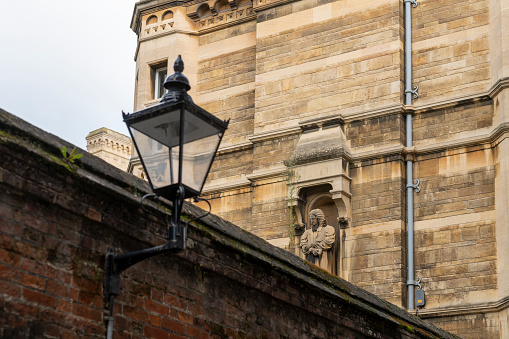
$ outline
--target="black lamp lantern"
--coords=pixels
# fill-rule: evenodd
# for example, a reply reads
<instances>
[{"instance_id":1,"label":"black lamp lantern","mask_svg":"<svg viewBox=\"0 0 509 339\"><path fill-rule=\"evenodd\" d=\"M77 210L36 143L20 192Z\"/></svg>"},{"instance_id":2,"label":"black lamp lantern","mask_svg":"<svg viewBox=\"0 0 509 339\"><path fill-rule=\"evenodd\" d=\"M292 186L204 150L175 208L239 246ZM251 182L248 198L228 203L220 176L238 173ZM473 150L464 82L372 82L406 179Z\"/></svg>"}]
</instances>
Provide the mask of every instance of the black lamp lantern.
<instances>
[{"instance_id":1,"label":"black lamp lantern","mask_svg":"<svg viewBox=\"0 0 509 339\"><path fill-rule=\"evenodd\" d=\"M171 223L168 228L166 244L160 246L125 254L115 255L111 249L106 258L105 297L109 298L119 294L121 272L134 264L152 256L169 251L177 252L185 249L186 230L179 222L184 199L199 196L229 121L222 121L195 104L187 93L190 88L189 81L182 73L184 66L180 54L174 64L175 73L166 78L164 86L167 90L159 104L147 108L131 114L122 114L128 128L145 172L155 195L163 197L173 202Z\"/></svg>"},{"instance_id":2,"label":"black lamp lantern","mask_svg":"<svg viewBox=\"0 0 509 339\"><path fill-rule=\"evenodd\" d=\"M179 55L174 66L175 73L167 77L164 86L169 91L164 94L160 103L132 114L124 115L124 121L127 125L146 174L154 192L158 195L171 199L177 196L192 197L200 194L209 170L223 135L228 126L228 122L222 121L198 106L194 104L187 92L190 88L187 78L182 73L183 63Z\"/></svg>"}]
</instances>

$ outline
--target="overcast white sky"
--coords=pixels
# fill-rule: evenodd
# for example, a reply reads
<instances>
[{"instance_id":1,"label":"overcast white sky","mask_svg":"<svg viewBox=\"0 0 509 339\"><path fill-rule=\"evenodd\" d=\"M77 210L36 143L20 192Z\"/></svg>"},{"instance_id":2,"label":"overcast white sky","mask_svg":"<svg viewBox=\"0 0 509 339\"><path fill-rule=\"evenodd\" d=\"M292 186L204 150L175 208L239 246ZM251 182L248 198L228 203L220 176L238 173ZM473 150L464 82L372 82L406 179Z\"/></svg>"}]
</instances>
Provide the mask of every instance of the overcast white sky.
<instances>
[{"instance_id":1,"label":"overcast white sky","mask_svg":"<svg viewBox=\"0 0 509 339\"><path fill-rule=\"evenodd\" d=\"M86 150L85 136L91 131L101 127L106 127L128 135L127 129L122 121L121 111L132 112L135 64L133 59L136 46L136 34L130 30L130 22L135 0L0 0L0 107L21 118Z\"/></svg>"}]
</instances>

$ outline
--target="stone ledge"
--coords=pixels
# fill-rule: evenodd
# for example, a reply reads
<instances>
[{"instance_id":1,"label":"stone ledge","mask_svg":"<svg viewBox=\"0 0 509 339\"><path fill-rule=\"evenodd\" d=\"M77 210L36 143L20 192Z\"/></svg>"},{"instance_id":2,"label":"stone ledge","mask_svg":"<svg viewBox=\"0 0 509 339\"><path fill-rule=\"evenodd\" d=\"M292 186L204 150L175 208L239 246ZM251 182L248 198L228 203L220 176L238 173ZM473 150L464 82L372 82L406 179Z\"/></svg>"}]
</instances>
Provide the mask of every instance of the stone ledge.
<instances>
[{"instance_id":1,"label":"stone ledge","mask_svg":"<svg viewBox=\"0 0 509 339\"><path fill-rule=\"evenodd\" d=\"M294 126L290 127L284 128L273 130L265 132L256 133L250 136L248 136L248 139L253 143L258 143L269 140L282 137L301 133L301 128L298 126Z\"/></svg>"},{"instance_id":2,"label":"stone ledge","mask_svg":"<svg viewBox=\"0 0 509 339\"><path fill-rule=\"evenodd\" d=\"M232 181L222 184L205 185L205 186L202 191L202 195L210 195L218 192L222 192L234 190L249 187L251 187L251 181L245 178L238 180Z\"/></svg>"},{"instance_id":3,"label":"stone ledge","mask_svg":"<svg viewBox=\"0 0 509 339\"><path fill-rule=\"evenodd\" d=\"M499 312L509 307L509 295L500 300L493 302L469 305L456 306L444 308L426 309L421 309L418 313L419 317L426 319L432 319L436 317L441 317L466 315L475 314L486 313Z\"/></svg>"}]
</instances>

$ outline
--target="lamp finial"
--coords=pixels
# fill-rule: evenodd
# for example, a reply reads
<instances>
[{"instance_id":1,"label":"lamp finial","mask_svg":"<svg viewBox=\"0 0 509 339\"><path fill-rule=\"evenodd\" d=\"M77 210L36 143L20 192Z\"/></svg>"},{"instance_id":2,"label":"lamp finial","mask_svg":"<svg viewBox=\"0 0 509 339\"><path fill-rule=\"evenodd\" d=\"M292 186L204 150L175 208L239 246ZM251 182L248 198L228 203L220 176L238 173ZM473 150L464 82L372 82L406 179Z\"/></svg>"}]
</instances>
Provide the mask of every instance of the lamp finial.
<instances>
[{"instance_id":1,"label":"lamp finial","mask_svg":"<svg viewBox=\"0 0 509 339\"><path fill-rule=\"evenodd\" d=\"M180 73L182 73L184 69L184 64L180 54L178 56L174 63L174 71Z\"/></svg>"}]
</instances>

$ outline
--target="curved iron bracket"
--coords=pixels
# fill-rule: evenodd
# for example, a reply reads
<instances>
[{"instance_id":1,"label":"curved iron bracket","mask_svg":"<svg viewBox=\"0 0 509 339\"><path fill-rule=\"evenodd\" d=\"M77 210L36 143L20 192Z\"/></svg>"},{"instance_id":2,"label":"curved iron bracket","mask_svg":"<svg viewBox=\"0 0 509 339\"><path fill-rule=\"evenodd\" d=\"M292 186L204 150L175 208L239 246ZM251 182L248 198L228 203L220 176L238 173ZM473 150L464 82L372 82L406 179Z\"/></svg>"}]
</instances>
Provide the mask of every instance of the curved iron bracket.
<instances>
[{"instance_id":1,"label":"curved iron bracket","mask_svg":"<svg viewBox=\"0 0 509 339\"><path fill-rule=\"evenodd\" d=\"M419 193L420 191L420 182L417 178L414 185L410 185L408 184L407 183L406 188L412 188L418 190L415 192Z\"/></svg>"},{"instance_id":2,"label":"curved iron bracket","mask_svg":"<svg viewBox=\"0 0 509 339\"><path fill-rule=\"evenodd\" d=\"M152 214L154 214L145 207L144 202L145 199L150 197L154 197L155 201L156 200L160 197L159 196L153 193L151 193L143 196L141 200L141 206L144 211L149 213Z\"/></svg>"},{"instance_id":3,"label":"curved iron bracket","mask_svg":"<svg viewBox=\"0 0 509 339\"><path fill-rule=\"evenodd\" d=\"M186 227L192 222L193 222L207 216L211 213L211 205L208 199L196 197L194 198L194 202L205 201L208 205L209 207L209 211L204 214L189 220L189 221L186 222Z\"/></svg>"},{"instance_id":4,"label":"curved iron bracket","mask_svg":"<svg viewBox=\"0 0 509 339\"><path fill-rule=\"evenodd\" d=\"M405 94L408 93L409 93L413 94L413 98L416 99L419 97L418 90L419 89L418 85L415 85L413 89L414 90L408 90L410 89L405 90Z\"/></svg>"}]
</instances>

